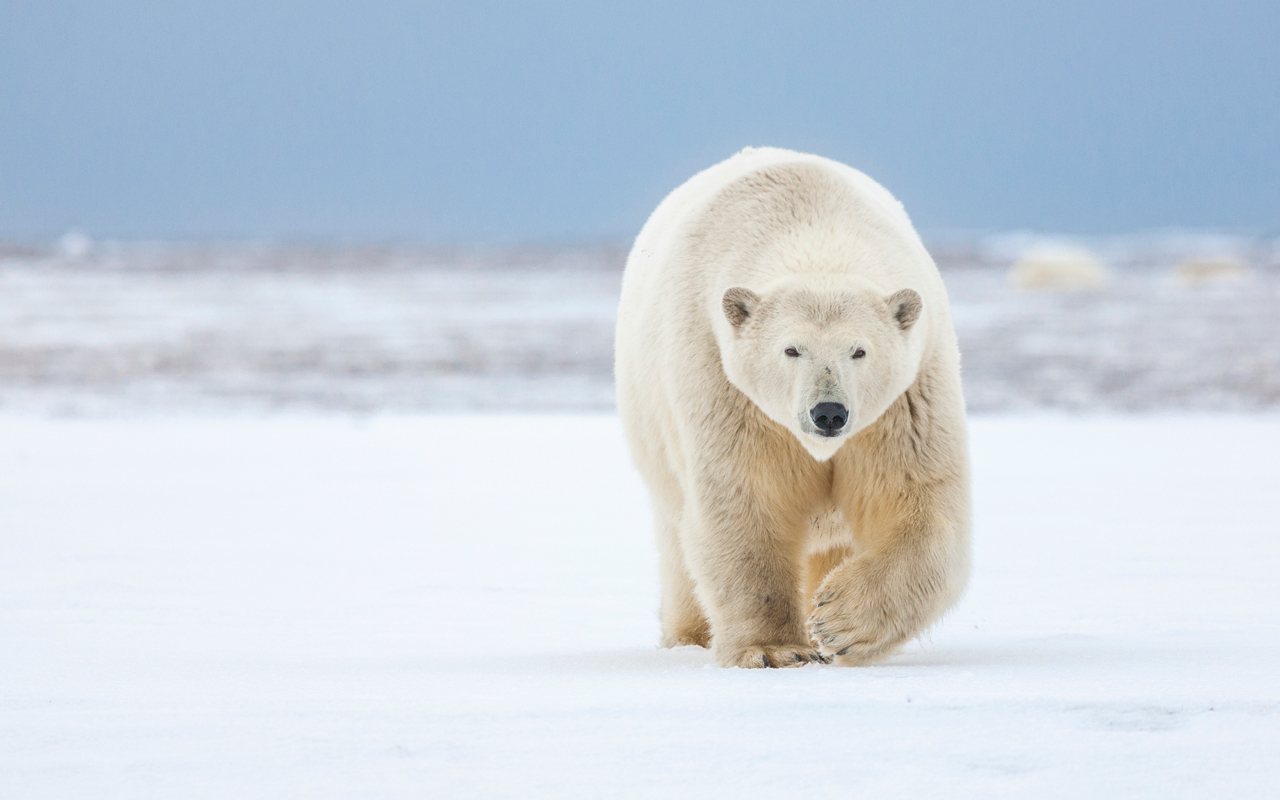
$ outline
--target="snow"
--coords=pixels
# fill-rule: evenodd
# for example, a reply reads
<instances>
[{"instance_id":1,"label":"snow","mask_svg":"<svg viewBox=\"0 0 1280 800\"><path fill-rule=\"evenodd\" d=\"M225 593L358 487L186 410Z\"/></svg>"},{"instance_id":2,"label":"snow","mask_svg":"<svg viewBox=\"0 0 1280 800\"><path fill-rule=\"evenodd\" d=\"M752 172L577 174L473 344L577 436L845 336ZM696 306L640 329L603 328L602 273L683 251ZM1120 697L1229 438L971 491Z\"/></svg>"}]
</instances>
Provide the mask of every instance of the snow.
<instances>
[{"instance_id":1,"label":"snow","mask_svg":"<svg viewBox=\"0 0 1280 800\"><path fill-rule=\"evenodd\" d=\"M972 424L976 527L973 583L963 602L930 636L878 667L753 671L716 669L702 649L657 650L655 559L645 498L613 416L174 416L67 420L11 413L0 418L0 792L5 798L112 797L749 797L805 792L858 797L1275 797L1280 773L1280 591L1280 497L1276 493L1280 422L1274 415L1034 416L976 417Z\"/></svg>"}]
</instances>

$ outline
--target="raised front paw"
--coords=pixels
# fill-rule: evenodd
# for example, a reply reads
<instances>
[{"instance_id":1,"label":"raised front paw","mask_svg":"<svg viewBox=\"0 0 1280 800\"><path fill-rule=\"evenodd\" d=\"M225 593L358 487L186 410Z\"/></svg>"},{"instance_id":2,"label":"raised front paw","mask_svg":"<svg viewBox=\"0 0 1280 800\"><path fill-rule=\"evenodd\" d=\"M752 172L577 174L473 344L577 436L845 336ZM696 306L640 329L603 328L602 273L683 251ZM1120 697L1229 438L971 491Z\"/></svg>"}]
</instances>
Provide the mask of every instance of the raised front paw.
<instances>
[{"instance_id":1,"label":"raised front paw","mask_svg":"<svg viewBox=\"0 0 1280 800\"><path fill-rule=\"evenodd\" d=\"M812 645L754 645L720 649L715 650L716 661L722 666L748 668L780 668L799 667L809 663L829 663L830 659Z\"/></svg>"},{"instance_id":2,"label":"raised front paw","mask_svg":"<svg viewBox=\"0 0 1280 800\"><path fill-rule=\"evenodd\" d=\"M909 592L895 594L867 568L860 569L863 565L850 564L830 574L815 594L813 611L808 620L809 633L823 655L833 658L839 665L859 665L889 655L900 645L919 632L919 626L913 622L919 616L911 601Z\"/></svg>"}]
</instances>

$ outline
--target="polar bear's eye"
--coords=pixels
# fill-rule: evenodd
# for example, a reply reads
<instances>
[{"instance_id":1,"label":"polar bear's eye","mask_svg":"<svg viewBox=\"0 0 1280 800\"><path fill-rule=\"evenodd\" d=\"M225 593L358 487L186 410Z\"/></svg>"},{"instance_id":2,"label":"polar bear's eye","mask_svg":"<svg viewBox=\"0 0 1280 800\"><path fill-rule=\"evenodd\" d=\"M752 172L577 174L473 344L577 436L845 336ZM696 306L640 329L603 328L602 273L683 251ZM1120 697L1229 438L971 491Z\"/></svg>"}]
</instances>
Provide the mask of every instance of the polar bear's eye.
<instances>
[{"instance_id":1,"label":"polar bear's eye","mask_svg":"<svg viewBox=\"0 0 1280 800\"><path fill-rule=\"evenodd\" d=\"M858 348L852 355L852 359L860 359L865 357L866 353L864 349Z\"/></svg>"},{"instance_id":2,"label":"polar bear's eye","mask_svg":"<svg viewBox=\"0 0 1280 800\"><path fill-rule=\"evenodd\" d=\"M793 347L788 347L785 351L786 355L793 358L799 357L799 353L797 349Z\"/></svg>"}]
</instances>

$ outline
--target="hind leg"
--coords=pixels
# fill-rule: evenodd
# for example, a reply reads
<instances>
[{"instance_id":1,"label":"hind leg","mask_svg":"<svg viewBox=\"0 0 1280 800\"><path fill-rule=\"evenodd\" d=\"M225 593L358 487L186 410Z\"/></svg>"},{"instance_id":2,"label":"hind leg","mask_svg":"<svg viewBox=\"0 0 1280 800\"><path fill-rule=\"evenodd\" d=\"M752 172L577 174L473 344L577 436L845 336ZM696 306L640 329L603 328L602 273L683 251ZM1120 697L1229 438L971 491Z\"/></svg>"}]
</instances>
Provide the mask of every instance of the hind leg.
<instances>
[{"instance_id":1,"label":"hind leg","mask_svg":"<svg viewBox=\"0 0 1280 800\"><path fill-rule=\"evenodd\" d=\"M693 581L687 569L674 522L659 519L657 526L661 588L660 618L661 622L661 646L668 647L687 645L710 646L710 627L705 614L695 596Z\"/></svg>"},{"instance_id":2,"label":"hind leg","mask_svg":"<svg viewBox=\"0 0 1280 800\"><path fill-rule=\"evenodd\" d=\"M813 598L827 575L847 559L852 553L852 549L844 546L837 546L830 549L810 555L806 562L805 587L805 597L807 605L806 614L813 613Z\"/></svg>"}]
</instances>

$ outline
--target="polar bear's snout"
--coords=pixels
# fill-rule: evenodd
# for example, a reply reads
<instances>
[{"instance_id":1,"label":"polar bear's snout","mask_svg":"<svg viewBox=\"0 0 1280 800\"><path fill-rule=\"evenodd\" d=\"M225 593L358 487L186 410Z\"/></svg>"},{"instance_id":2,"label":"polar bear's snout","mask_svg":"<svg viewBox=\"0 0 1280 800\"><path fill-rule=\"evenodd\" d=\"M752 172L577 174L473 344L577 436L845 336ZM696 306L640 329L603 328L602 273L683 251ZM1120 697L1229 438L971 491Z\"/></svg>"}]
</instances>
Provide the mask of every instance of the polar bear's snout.
<instances>
[{"instance_id":1,"label":"polar bear's snout","mask_svg":"<svg viewBox=\"0 0 1280 800\"><path fill-rule=\"evenodd\" d=\"M820 402L813 407L810 412L810 417L822 436L836 436L845 425L849 417L847 408L842 404L834 402Z\"/></svg>"}]
</instances>

